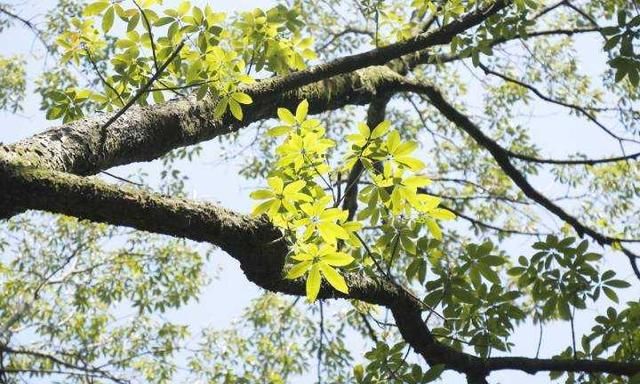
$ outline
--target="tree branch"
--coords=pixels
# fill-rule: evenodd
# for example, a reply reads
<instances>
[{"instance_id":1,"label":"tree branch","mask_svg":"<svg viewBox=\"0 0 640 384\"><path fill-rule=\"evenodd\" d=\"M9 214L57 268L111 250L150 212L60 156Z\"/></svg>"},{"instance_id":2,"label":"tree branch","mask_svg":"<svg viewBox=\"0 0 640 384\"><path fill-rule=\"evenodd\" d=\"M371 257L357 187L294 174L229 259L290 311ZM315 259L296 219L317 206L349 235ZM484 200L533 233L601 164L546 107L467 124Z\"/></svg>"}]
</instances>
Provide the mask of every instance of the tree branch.
<instances>
[{"instance_id":1,"label":"tree branch","mask_svg":"<svg viewBox=\"0 0 640 384\"><path fill-rule=\"evenodd\" d=\"M449 120L469 135L481 146L488 150L496 162L501 168L523 192L527 196L573 227L579 236L587 235L602 245L614 245L623 242L636 242L637 240L615 238L601 233L589 227L557 205L533 187L526 178L511 162L509 152L495 141L484 134L481 129L466 116L445 100L440 91L430 85L406 80L406 91L419 93L427 97L433 106L437 109ZM635 274L640 280L640 269L637 264L638 256L625 247L621 247L623 251L630 261Z\"/></svg>"},{"instance_id":2,"label":"tree branch","mask_svg":"<svg viewBox=\"0 0 640 384\"><path fill-rule=\"evenodd\" d=\"M397 82L398 75L385 66L356 71L362 68L383 64L407 54L436 45L449 43L456 34L472 28L511 4L511 0L499 0L491 5L472 12L432 32L421 34L412 39L362 53L344 57L281 77L274 78L243 87L243 91L251 96L255 103L247 107L245 120L239 123L228 114L219 119L212 119L215 104L210 100L197 101L193 99L173 101L149 107L132 107L120 116L116 113L83 119L36 136L5 149L20 158L29 160L33 166L58 170L78 174L93 174L104 169L137 161L147 161L152 160L177 147L189 145L234 131L253 122L275 116L273 105L288 107L296 106L303 99L307 97L314 113L338 108L348 104L366 104L379 92ZM104 148L100 145L99 128L117 117L121 118L113 122L104 136Z\"/></svg>"},{"instance_id":3,"label":"tree branch","mask_svg":"<svg viewBox=\"0 0 640 384\"><path fill-rule=\"evenodd\" d=\"M9 146L0 147L0 152L15 160L28 161L31 166L84 175L93 174L112 167L136 162L153 160L176 148L194 144L236 131L254 122L275 117L276 106L294 109L304 98L309 101L311 114L342 108L346 105L360 105L367 104L380 93L393 92L402 81L402 77L386 67L373 67L315 83L287 93L265 92L265 84L258 83L245 90L254 100L253 104L246 106L244 121L240 122L228 114L216 120L213 116L215 102L209 99L197 101L193 98L170 101L162 104L145 107L133 106L109 126L102 147L100 128L117 114L100 114L53 128Z\"/></svg>"},{"instance_id":4,"label":"tree branch","mask_svg":"<svg viewBox=\"0 0 640 384\"><path fill-rule=\"evenodd\" d=\"M301 296L305 295L304 281L299 280L287 280L282 277L283 266L288 250L280 231L263 218L252 218L212 204L162 196L157 194L110 185L101 181L50 170L42 170L8 161L0 155L0 212L8 206L49 211L91 220L200 241L205 241L217 245L238 261L247 278L259 286L271 291ZM486 377L492 371L504 369L519 369L529 373L550 370L573 372L608 373L619 375L630 375L640 372L640 363L578 360L548 360L519 357L483 359L451 348L437 341L422 319L423 306L411 293L387 280L373 279L362 273L346 273L349 294L343 294L323 283L318 298L348 298L384 306L391 310L399 330L406 341L431 364L444 364L449 368L476 378Z\"/></svg>"},{"instance_id":5,"label":"tree branch","mask_svg":"<svg viewBox=\"0 0 640 384\"><path fill-rule=\"evenodd\" d=\"M479 63L479 67L483 70L485 74L489 74L498 77L507 82L515 84L529 90L541 99L550 103L565 107L573 110L587 118L609 135L620 142L625 141L640 143L640 141L633 139L624 138L619 136L603 124L591 113L587 111L584 107L574 104L555 99L544 94L538 89L531 85L493 70L481 63ZM604 159L594 162L596 163L578 163L566 161L535 161L538 162L544 162L557 164L561 163L566 164L591 164L609 162L612 160ZM624 156L620 158L616 158L612 161L618 161L639 157L640 153L636 153L628 157ZM514 154L511 156L527 160L526 156Z\"/></svg>"}]
</instances>

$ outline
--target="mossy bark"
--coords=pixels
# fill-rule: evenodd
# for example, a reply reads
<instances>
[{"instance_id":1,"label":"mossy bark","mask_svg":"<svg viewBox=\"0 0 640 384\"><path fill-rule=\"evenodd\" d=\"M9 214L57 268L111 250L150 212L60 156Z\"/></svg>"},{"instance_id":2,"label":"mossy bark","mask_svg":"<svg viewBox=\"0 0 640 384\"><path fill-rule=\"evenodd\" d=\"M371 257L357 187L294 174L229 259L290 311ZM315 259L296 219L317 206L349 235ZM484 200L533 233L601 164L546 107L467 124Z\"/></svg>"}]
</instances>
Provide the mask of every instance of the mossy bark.
<instances>
[{"instance_id":1,"label":"mossy bark","mask_svg":"<svg viewBox=\"0 0 640 384\"><path fill-rule=\"evenodd\" d=\"M371 67L311 84L285 93L270 91L268 83L256 83L243 90L253 98L253 103L245 107L244 121L237 121L229 113L219 119L213 119L214 103L208 99L198 101L193 98L170 101L163 104L146 107L134 106L108 127L104 138L102 128L113 114L100 114L51 129L17 143L0 148L6 158L27 163L34 167L51 169L81 175L90 175L115 166L157 159L173 149L198 143L239 130L255 122L275 117L278 106L293 109L306 98L311 106L310 113L318 113L341 108L347 105L365 105L379 93L393 92L399 85L402 78L387 67Z\"/></svg>"}]
</instances>

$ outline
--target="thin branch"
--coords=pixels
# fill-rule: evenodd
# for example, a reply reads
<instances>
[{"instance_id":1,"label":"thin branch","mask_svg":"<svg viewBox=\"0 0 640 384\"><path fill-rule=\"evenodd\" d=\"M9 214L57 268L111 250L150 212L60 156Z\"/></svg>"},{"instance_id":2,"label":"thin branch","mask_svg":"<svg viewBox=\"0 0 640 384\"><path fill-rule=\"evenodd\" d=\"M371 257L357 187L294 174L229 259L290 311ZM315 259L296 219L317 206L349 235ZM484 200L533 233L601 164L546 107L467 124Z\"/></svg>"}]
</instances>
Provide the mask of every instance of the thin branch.
<instances>
[{"instance_id":1,"label":"thin branch","mask_svg":"<svg viewBox=\"0 0 640 384\"><path fill-rule=\"evenodd\" d=\"M348 27L343 30L337 33L333 34L332 38L317 49L318 51L322 51L331 45L337 40L348 34L365 35L374 38L374 34L368 30L355 28L351 27Z\"/></svg>"},{"instance_id":2,"label":"thin branch","mask_svg":"<svg viewBox=\"0 0 640 384\"><path fill-rule=\"evenodd\" d=\"M0 7L0 13L4 14L9 17L18 21L23 24L35 34L35 35L40 41L46 49L47 51L52 52L53 50L49 44L43 36L43 32L38 28L30 21L10 11L4 7Z\"/></svg>"},{"instance_id":3,"label":"thin branch","mask_svg":"<svg viewBox=\"0 0 640 384\"><path fill-rule=\"evenodd\" d=\"M619 141L626 141L640 144L638 140L620 137L599 121L594 115L587 111L584 107L574 104L555 99L544 94L539 90L533 86L516 79L495 71L489 68L480 62L479 67L486 73L498 77L506 81L528 89L541 99L550 103L562 106L573 110L586 117L610 136ZM607 162L611 162L611 160L605 159L600 160L593 163L575 162L567 160L549 160L545 161L541 160L531 160L532 158L522 155L512 154L512 156L531 161L552 163L557 164L591 164ZM640 153L632 155L628 158L635 158L640 156ZM627 156L623 156L621 160L626 160ZM616 158L612 161L619 161L620 158Z\"/></svg>"},{"instance_id":4,"label":"thin branch","mask_svg":"<svg viewBox=\"0 0 640 384\"><path fill-rule=\"evenodd\" d=\"M116 95L120 101L122 107L125 105L125 101L123 100L122 96L119 91L112 86L103 76L100 70L97 65L96 61L93 58L88 47L85 47L85 51L87 55L87 57L95 72L103 84L105 86L113 91Z\"/></svg>"},{"instance_id":5,"label":"thin branch","mask_svg":"<svg viewBox=\"0 0 640 384\"><path fill-rule=\"evenodd\" d=\"M140 187L144 187L144 184L134 182L126 178L121 177L107 171L101 171L100 173L120 181L123 182Z\"/></svg>"},{"instance_id":6,"label":"thin branch","mask_svg":"<svg viewBox=\"0 0 640 384\"><path fill-rule=\"evenodd\" d=\"M147 30L149 37L152 52L153 60L156 72L158 73L163 71L158 67L158 63L156 51L156 48L151 25L148 19L146 14L136 0L132 0L134 4L137 8L141 14L144 22L145 27Z\"/></svg>"},{"instance_id":7,"label":"thin branch","mask_svg":"<svg viewBox=\"0 0 640 384\"><path fill-rule=\"evenodd\" d=\"M495 161L521 190L524 194L573 227L577 234L581 237L586 234L600 244L613 246L625 242L640 242L636 239L625 239L605 235L586 225L577 218L571 215L533 187L526 178L511 162L509 152L492 139L485 135L480 128L473 123L468 117L460 112L452 105L445 100L440 91L430 85L406 80L406 91L419 93L428 98L433 106L437 109L449 120L469 135L481 146L490 152ZM638 256L626 247L620 247L630 261L634 273L640 280L640 269L637 262Z\"/></svg>"}]
</instances>

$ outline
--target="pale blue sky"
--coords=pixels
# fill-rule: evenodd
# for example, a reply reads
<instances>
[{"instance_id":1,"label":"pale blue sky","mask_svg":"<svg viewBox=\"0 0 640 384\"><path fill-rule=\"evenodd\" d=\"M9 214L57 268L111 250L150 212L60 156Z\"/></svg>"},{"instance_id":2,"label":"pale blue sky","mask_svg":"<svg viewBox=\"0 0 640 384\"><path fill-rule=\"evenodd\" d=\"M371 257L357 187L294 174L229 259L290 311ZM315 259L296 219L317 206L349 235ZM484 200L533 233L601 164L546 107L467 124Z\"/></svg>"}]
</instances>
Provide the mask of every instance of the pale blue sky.
<instances>
[{"instance_id":1,"label":"pale blue sky","mask_svg":"<svg viewBox=\"0 0 640 384\"><path fill-rule=\"evenodd\" d=\"M221 253L216 253L215 268L222 268L219 278L206 288L199 302L190 305L172 317L199 326L213 325L222 328L239 315L250 299L257 296L260 290L246 280L234 261ZM251 203L248 197L249 189L254 187L257 182L247 182L236 176L238 165L232 163L220 164L217 154L223 149L217 142L204 144L205 151L202 159L188 166L190 179L188 187L197 198L220 202L225 206L244 212L250 211ZM559 109L535 103L537 111L549 116L532 124L532 135L541 147L547 148L547 155L564 158L569 153L579 150L596 155L609 154L617 150L615 143L603 145L601 133L591 128L585 135L585 122L574 118L566 118L559 114ZM25 105L25 110L17 115L1 112L0 142L11 143L52 125L44 119L44 115L39 109L39 97L30 95ZM27 30L19 25L0 35L0 55L23 54L28 58L30 81L42 68L43 53L39 44ZM547 327L541 356L549 356L566 346L569 340L569 324L562 324ZM538 329L525 325L513 336L517 346L514 353L531 357L535 352ZM548 382L547 374L534 377L521 373L502 372L491 376L490 383L510 383L517 380L522 384ZM214 1L208 2L215 8L223 10L249 9L255 6L268 6L273 1L239 0L235 1ZM15 1L19 13L25 16L44 13L55 1ZM605 260L623 276L633 280L625 258L610 253ZM516 238L509 243L515 254L529 254L530 239ZM121 167L113 172L124 176L140 166L157 173L158 167L156 163ZM600 72L605 62L595 54L584 69L590 72ZM621 296L631 299L638 296L638 283ZM594 40L585 39L578 43L588 51L593 49ZM447 375L446 383L461 383L465 382L457 375ZM541 178L537 181L541 190L549 192L548 179ZM577 321L577 330L590 328L588 321ZM471 99L469 108L481 101ZM352 345L362 345L362 341L354 339ZM594 310L584 314L592 318ZM202 4L207 1L193 1Z\"/></svg>"}]
</instances>

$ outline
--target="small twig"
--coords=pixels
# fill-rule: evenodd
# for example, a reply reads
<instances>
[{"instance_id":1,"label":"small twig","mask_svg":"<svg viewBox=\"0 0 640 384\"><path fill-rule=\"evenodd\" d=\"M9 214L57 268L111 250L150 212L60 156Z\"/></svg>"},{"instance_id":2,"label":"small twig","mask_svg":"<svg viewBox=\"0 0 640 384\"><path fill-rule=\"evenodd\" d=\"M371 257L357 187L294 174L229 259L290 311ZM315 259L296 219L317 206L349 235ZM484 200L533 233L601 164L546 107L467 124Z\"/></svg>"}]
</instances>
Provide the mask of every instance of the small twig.
<instances>
[{"instance_id":1,"label":"small twig","mask_svg":"<svg viewBox=\"0 0 640 384\"><path fill-rule=\"evenodd\" d=\"M117 96L121 103L121 107L125 105L125 102L120 93L115 87L114 87L104 78L99 69L96 62L91 55L90 51L87 46L86 48L85 46L85 51L87 55L87 57L93 68L95 72L101 81L105 86L113 91Z\"/></svg>"},{"instance_id":2,"label":"small twig","mask_svg":"<svg viewBox=\"0 0 640 384\"><path fill-rule=\"evenodd\" d=\"M144 11L141 7L136 0L132 0L135 6L137 7L143 18L144 23L148 33L152 52L153 59L156 72L160 72L157 59L155 43L154 40L151 25Z\"/></svg>"},{"instance_id":3,"label":"small twig","mask_svg":"<svg viewBox=\"0 0 640 384\"><path fill-rule=\"evenodd\" d=\"M101 171L101 173L120 181L134 185L140 187L144 187L144 184L139 183L131 181L131 180L118 176L107 171Z\"/></svg>"},{"instance_id":4,"label":"small twig","mask_svg":"<svg viewBox=\"0 0 640 384\"><path fill-rule=\"evenodd\" d=\"M543 324L541 320L539 320L539 335L535 358L537 359L539 356L541 348L543 335Z\"/></svg>"},{"instance_id":5,"label":"small twig","mask_svg":"<svg viewBox=\"0 0 640 384\"><path fill-rule=\"evenodd\" d=\"M185 45L185 40L183 39L169 57L159 69L129 101L101 127L102 137L102 147L104 146L106 139L106 129L112 124L137 102L142 95L147 92L153 83L157 80L172 61L174 60Z\"/></svg>"},{"instance_id":6,"label":"small twig","mask_svg":"<svg viewBox=\"0 0 640 384\"><path fill-rule=\"evenodd\" d=\"M319 304L320 321L319 328L319 343L317 359L317 374L318 384L322 384L322 357L323 349L324 327L324 320L323 303L320 299Z\"/></svg>"}]
</instances>

